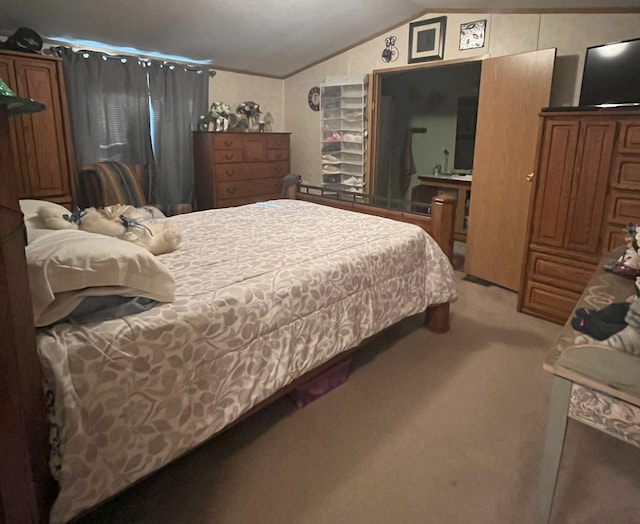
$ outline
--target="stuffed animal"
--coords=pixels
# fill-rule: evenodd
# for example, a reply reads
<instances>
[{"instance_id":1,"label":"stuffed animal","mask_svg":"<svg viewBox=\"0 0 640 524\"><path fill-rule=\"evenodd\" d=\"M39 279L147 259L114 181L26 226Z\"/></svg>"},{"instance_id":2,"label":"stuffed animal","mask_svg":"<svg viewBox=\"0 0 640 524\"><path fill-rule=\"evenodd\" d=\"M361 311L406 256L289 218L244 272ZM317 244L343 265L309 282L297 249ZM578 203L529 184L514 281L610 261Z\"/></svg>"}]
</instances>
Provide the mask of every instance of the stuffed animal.
<instances>
[{"instance_id":1,"label":"stuffed animal","mask_svg":"<svg viewBox=\"0 0 640 524\"><path fill-rule=\"evenodd\" d=\"M77 209L72 213L61 216L44 207L39 210L39 215L47 229L77 229L119 238L144 247L155 255L171 252L176 250L182 238L182 233L171 221L164 219L148 219L148 214L144 210L140 211L133 206L118 204L101 208L88 208L84 210Z\"/></svg>"}]
</instances>

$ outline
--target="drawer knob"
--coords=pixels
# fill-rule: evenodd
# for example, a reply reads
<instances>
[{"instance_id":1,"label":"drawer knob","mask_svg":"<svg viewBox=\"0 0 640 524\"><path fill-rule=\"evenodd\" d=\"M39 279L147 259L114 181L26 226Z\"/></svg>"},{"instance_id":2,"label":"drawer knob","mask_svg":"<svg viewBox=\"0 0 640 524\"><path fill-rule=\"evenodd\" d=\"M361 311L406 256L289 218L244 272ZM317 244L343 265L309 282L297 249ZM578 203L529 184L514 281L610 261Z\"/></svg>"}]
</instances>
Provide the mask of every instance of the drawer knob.
<instances>
[{"instance_id":1,"label":"drawer knob","mask_svg":"<svg viewBox=\"0 0 640 524\"><path fill-rule=\"evenodd\" d=\"M233 145L233 141L229 141L225 140L224 144L228 147L231 147L229 146Z\"/></svg>"},{"instance_id":2,"label":"drawer knob","mask_svg":"<svg viewBox=\"0 0 640 524\"><path fill-rule=\"evenodd\" d=\"M234 176L235 174L235 169L231 171L226 171L225 174L230 177Z\"/></svg>"},{"instance_id":3,"label":"drawer knob","mask_svg":"<svg viewBox=\"0 0 640 524\"><path fill-rule=\"evenodd\" d=\"M230 160L234 158L234 154L225 154L225 159Z\"/></svg>"},{"instance_id":4,"label":"drawer knob","mask_svg":"<svg viewBox=\"0 0 640 524\"><path fill-rule=\"evenodd\" d=\"M234 187L230 188L226 188L227 193L230 194L234 194L236 192L236 188Z\"/></svg>"},{"instance_id":5,"label":"drawer knob","mask_svg":"<svg viewBox=\"0 0 640 524\"><path fill-rule=\"evenodd\" d=\"M279 152L277 155L276 153L276 158L279 159L283 158L282 157L282 156Z\"/></svg>"}]
</instances>

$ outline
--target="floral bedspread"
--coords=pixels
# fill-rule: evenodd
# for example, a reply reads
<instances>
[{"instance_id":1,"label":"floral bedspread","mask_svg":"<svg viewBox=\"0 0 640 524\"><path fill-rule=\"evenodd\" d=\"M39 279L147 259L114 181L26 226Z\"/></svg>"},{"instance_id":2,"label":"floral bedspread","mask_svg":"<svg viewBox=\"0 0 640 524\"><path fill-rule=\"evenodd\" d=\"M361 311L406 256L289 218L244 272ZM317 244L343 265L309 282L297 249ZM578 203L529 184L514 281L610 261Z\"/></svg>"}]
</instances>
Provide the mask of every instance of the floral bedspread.
<instances>
[{"instance_id":1,"label":"floral bedspread","mask_svg":"<svg viewBox=\"0 0 640 524\"><path fill-rule=\"evenodd\" d=\"M453 269L434 240L416 226L299 201L277 200L245 206L194 213L170 218L184 231L182 244L177 252L160 256L176 278L176 301L135 315L104 322L74 326L63 324L38 332L38 348L47 382L53 394L54 419L59 429L60 457L56 472L61 490L52 510L51 522L64 522L85 511L201 443L297 377L405 317L423 311L429 305L456 300Z\"/></svg>"}]
</instances>

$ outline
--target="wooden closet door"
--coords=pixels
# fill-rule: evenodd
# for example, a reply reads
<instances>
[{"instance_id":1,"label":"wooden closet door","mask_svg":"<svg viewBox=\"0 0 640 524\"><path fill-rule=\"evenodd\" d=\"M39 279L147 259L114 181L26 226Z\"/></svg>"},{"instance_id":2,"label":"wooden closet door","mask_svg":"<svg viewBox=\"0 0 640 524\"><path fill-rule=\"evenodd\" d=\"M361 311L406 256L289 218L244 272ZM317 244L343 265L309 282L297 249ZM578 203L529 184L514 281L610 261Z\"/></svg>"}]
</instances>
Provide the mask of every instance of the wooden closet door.
<instances>
[{"instance_id":1,"label":"wooden closet door","mask_svg":"<svg viewBox=\"0 0 640 524\"><path fill-rule=\"evenodd\" d=\"M23 170L20 164L21 156L18 142L18 138L21 134L21 130L17 126L18 119L11 117L9 123L11 150L14 168L18 176L15 177L15 186L18 198L22 198L30 194L30 186L28 176L22 176ZM17 85L14 67L12 59L7 58L0 56L0 78L4 80L7 85L17 94Z\"/></svg>"},{"instance_id":2,"label":"wooden closet door","mask_svg":"<svg viewBox=\"0 0 640 524\"><path fill-rule=\"evenodd\" d=\"M569 211L567 203L570 199L580 125L579 120L555 119L545 119L544 124L537 176L537 180L534 184L537 189L535 195L531 242L559 248L563 246Z\"/></svg>"},{"instance_id":3,"label":"wooden closet door","mask_svg":"<svg viewBox=\"0 0 640 524\"><path fill-rule=\"evenodd\" d=\"M577 154L575 174L572 183L571 197L568 203L568 221L565 236L564 247L573 251L596 255L600 253L603 240L601 230L605 214L605 206L616 132L616 122L612 120L590 120L581 122L579 145Z\"/></svg>"},{"instance_id":4,"label":"wooden closet door","mask_svg":"<svg viewBox=\"0 0 640 524\"><path fill-rule=\"evenodd\" d=\"M19 58L14 60L18 92L21 96L31 98L45 104L46 109L41 112L18 116L23 130L20 157L20 163L24 172L28 174L32 198L60 197L58 199L67 202L71 202L70 171L70 164L67 154L67 139L64 125L57 66L56 62L39 59Z\"/></svg>"},{"instance_id":5,"label":"wooden closet door","mask_svg":"<svg viewBox=\"0 0 640 524\"><path fill-rule=\"evenodd\" d=\"M525 246L531 185L526 176L534 170L538 130L538 112L543 107L548 106L556 49L548 49L484 60L482 65L471 199L465 265L465 271L469 274L513 290L519 289Z\"/></svg>"}]
</instances>

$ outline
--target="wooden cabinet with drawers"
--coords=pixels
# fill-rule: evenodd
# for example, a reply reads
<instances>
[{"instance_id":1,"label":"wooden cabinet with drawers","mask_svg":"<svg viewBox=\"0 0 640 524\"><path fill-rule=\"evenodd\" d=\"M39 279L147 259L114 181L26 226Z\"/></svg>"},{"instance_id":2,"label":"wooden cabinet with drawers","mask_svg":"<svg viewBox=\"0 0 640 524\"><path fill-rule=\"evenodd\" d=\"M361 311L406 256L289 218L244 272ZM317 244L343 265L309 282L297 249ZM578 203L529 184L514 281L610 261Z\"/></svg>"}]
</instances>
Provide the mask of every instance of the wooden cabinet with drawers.
<instances>
[{"instance_id":1,"label":"wooden cabinet with drawers","mask_svg":"<svg viewBox=\"0 0 640 524\"><path fill-rule=\"evenodd\" d=\"M524 270L519 297L518 310L561 324L566 322L603 254L625 243L625 227L629 222L640 223L640 111L624 109L603 109L595 111L548 112L542 114L537 162L532 197Z\"/></svg>"},{"instance_id":2,"label":"wooden cabinet with drawers","mask_svg":"<svg viewBox=\"0 0 640 524\"><path fill-rule=\"evenodd\" d=\"M213 208L236 206L281 197L283 177L289 173L290 137L288 133L243 133L193 132L193 143L196 204L199 210Z\"/></svg>"}]
</instances>

